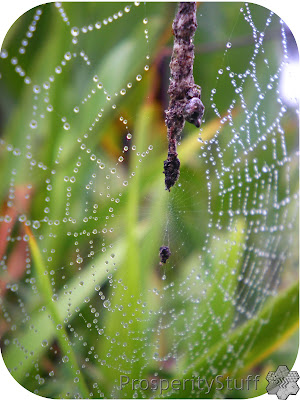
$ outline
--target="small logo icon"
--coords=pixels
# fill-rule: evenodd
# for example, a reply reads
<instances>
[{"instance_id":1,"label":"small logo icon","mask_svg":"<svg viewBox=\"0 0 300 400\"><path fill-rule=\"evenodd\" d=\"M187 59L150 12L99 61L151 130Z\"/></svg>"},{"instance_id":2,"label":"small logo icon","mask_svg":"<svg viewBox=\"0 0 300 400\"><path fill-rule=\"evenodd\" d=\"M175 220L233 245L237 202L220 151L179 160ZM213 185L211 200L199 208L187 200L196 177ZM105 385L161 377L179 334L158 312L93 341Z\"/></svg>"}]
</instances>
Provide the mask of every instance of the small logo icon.
<instances>
[{"instance_id":1,"label":"small logo icon","mask_svg":"<svg viewBox=\"0 0 300 400\"><path fill-rule=\"evenodd\" d=\"M297 383L299 379L299 374L295 371L290 371L286 365L280 365L275 372L271 371L267 374L266 379L269 383L266 389L269 394L276 394L279 400L285 400L291 395L296 395L299 390L299 387Z\"/></svg>"}]
</instances>

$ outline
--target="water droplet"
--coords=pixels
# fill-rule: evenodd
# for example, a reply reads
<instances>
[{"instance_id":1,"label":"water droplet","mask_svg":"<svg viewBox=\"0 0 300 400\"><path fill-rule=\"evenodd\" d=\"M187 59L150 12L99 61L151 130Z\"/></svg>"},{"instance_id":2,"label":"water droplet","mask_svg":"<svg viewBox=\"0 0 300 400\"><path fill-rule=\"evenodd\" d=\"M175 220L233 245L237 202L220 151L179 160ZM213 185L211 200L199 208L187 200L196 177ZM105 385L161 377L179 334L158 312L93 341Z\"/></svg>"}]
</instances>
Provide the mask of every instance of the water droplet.
<instances>
[{"instance_id":1,"label":"water droplet","mask_svg":"<svg viewBox=\"0 0 300 400\"><path fill-rule=\"evenodd\" d=\"M56 294L55 293L52 297L52 301L56 302L58 299L58 295Z\"/></svg>"},{"instance_id":2,"label":"water droplet","mask_svg":"<svg viewBox=\"0 0 300 400\"><path fill-rule=\"evenodd\" d=\"M142 76L141 75L137 75L136 78L137 81L141 81L142 80Z\"/></svg>"},{"instance_id":3,"label":"water droplet","mask_svg":"<svg viewBox=\"0 0 300 400\"><path fill-rule=\"evenodd\" d=\"M12 285L10 289L12 292L17 292L18 290L18 283L17 285L16 283Z\"/></svg>"},{"instance_id":4,"label":"water droplet","mask_svg":"<svg viewBox=\"0 0 300 400\"><path fill-rule=\"evenodd\" d=\"M67 54L66 52L64 56L65 60L69 61L72 57L72 54L69 52L67 52Z\"/></svg>"},{"instance_id":5,"label":"water droplet","mask_svg":"<svg viewBox=\"0 0 300 400\"><path fill-rule=\"evenodd\" d=\"M103 303L103 305L105 308L109 308L111 304L109 300L105 300Z\"/></svg>"},{"instance_id":6,"label":"water droplet","mask_svg":"<svg viewBox=\"0 0 300 400\"><path fill-rule=\"evenodd\" d=\"M80 31L78 27L72 27L71 31L71 35L75 37L79 35Z\"/></svg>"},{"instance_id":7,"label":"water droplet","mask_svg":"<svg viewBox=\"0 0 300 400\"><path fill-rule=\"evenodd\" d=\"M32 226L34 229L38 229L40 226L40 222L36 220L34 222L33 220Z\"/></svg>"},{"instance_id":8,"label":"water droplet","mask_svg":"<svg viewBox=\"0 0 300 400\"><path fill-rule=\"evenodd\" d=\"M33 90L33 92L37 94L40 93L41 89L40 86L36 85L34 85Z\"/></svg>"},{"instance_id":9,"label":"water droplet","mask_svg":"<svg viewBox=\"0 0 300 400\"><path fill-rule=\"evenodd\" d=\"M48 341L47 340L43 340L41 343L42 347L47 347L48 345Z\"/></svg>"},{"instance_id":10,"label":"water droplet","mask_svg":"<svg viewBox=\"0 0 300 400\"><path fill-rule=\"evenodd\" d=\"M4 59L8 57L8 52L4 49L3 48L0 54L0 56L3 60Z\"/></svg>"},{"instance_id":11,"label":"water droplet","mask_svg":"<svg viewBox=\"0 0 300 400\"><path fill-rule=\"evenodd\" d=\"M29 123L30 128L35 129L37 128L38 124L36 120L31 120L30 125Z\"/></svg>"}]
</instances>

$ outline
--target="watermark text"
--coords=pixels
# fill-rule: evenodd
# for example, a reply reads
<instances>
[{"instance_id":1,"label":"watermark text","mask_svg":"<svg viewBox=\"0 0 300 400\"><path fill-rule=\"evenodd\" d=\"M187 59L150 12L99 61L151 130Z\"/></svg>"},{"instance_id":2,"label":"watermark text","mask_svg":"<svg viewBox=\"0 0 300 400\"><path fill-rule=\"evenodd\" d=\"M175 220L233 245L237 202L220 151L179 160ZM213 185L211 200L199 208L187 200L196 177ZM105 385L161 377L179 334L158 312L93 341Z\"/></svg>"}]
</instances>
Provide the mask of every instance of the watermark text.
<instances>
[{"instance_id":1,"label":"watermark text","mask_svg":"<svg viewBox=\"0 0 300 400\"><path fill-rule=\"evenodd\" d=\"M245 378L238 379L236 378L225 377L222 375L218 375L208 381L206 378L197 377L188 379L171 379L171 380L163 378L141 379L133 379L126 375L120 375L120 390L124 390L125 387L130 388L132 391L137 390L147 391L145 390L159 391L160 394L167 391L192 391L196 390L203 391L204 394L209 394L213 389L218 391L225 390L248 390L252 389L257 390L257 385L259 381L260 375L249 375Z\"/></svg>"}]
</instances>

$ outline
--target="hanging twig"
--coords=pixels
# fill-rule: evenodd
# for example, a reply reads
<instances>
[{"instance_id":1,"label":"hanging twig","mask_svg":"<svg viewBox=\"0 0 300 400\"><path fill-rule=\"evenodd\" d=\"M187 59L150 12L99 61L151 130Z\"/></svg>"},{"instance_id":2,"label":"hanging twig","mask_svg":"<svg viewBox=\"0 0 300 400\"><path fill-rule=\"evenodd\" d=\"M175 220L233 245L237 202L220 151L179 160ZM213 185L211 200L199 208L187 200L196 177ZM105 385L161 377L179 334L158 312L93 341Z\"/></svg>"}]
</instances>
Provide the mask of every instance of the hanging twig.
<instances>
[{"instance_id":1,"label":"hanging twig","mask_svg":"<svg viewBox=\"0 0 300 400\"><path fill-rule=\"evenodd\" d=\"M168 191L175 184L179 177L180 163L177 152L177 143L186 120L199 128L204 111L204 107L201 101L201 87L195 84L193 74L194 50L193 38L197 27L196 12L196 2L181 2L173 23L174 43L172 56L170 64L170 83L168 92L170 99L165 121L168 131L168 157L164 162L165 186Z\"/></svg>"},{"instance_id":2,"label":"hanging twig","mask_svg":"<svg viewBox=\"0 0 300 400\"><path fill-rule=\"evenodd\" d=\"M172 56L170 64L170 82L168 92L170 99L165 121L168 132L168 157L164 162L165 186L168 191L175 184L179 177L180 169L180 163L177 152L177 144L186 120L199 128L204 111L204 107L201 100L201 87L195 84L193 75L194 49L193 38L197 27L196 12L196 2L181 2L174 20L173 25L174 43ZM168 246L160 246L159 256L161 260L160 265L165 264L171 254Z\"/></svg>"}]
</instances>

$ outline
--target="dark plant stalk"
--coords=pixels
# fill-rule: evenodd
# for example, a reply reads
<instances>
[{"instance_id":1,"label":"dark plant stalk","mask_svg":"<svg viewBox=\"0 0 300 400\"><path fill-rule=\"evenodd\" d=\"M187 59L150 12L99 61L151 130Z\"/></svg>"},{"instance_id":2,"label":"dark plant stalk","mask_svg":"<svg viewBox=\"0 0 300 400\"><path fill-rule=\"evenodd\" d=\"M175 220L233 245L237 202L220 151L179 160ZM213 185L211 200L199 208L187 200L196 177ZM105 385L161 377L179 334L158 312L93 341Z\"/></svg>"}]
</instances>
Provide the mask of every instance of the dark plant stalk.
<instances>
[{"instance_id":1,"label":"dark plant stalk","mask_svg":"<svg viewBox=\"0 0 300 400\"><path fill-rule=\"evenodd\" d=\"M196 12L196 2L180 2L177 13L173 22L174 43L172 56L170 64L170 82L168 92L170 99L165 121L168 132L168 157L164 162L165 186L168 191L175 184L178 179L180 171L180 163L177 152L177 143L186 121L190 122L199 128L204 111L204 107L201 101L201 87L195 84L193 75L194 49L193 38L197 27Z\"/></svg>"}]
</instances>

